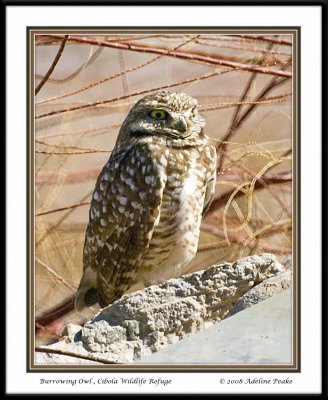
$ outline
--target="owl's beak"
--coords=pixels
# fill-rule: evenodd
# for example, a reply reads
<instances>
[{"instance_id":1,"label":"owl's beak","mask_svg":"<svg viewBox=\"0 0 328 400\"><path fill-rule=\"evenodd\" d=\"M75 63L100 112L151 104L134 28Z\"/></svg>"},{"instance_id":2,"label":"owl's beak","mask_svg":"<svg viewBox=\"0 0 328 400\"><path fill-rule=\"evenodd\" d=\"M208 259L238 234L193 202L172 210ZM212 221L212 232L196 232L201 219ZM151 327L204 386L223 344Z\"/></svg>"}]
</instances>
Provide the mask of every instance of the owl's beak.
<instances>
[{"instance_id":1,"label":"owl's beak","mask_svg":"<svg viewBox=\"0 0 328 400\"><path fill-rule=\"evenodd\" d=\"M187 123L184 117L182 116L180 116L178 120L176 122L174 128L178 131L182 133L185 133L187 130Z\"/></svg>"}]
</instances>

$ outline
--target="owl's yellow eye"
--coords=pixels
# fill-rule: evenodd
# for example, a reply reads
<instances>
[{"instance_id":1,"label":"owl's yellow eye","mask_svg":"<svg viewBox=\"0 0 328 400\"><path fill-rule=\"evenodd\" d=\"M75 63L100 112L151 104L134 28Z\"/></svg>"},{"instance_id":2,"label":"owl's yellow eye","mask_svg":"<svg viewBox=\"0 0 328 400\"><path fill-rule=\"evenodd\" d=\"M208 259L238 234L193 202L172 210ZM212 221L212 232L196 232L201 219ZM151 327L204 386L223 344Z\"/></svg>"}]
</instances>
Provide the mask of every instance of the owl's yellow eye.
<instances>
[{"instance_id":1,"label":"owl's yellow eye","mask_svg":"<svg viewBox=\"0 0 328 400\"><path fill-rule=\"evenodd\" d=\"M167 113L163 110L155 109L156 110L152 110L150 114L152 118L156 119L157 120L162 120L166 118Z\"/></svg>"}]
</instances>

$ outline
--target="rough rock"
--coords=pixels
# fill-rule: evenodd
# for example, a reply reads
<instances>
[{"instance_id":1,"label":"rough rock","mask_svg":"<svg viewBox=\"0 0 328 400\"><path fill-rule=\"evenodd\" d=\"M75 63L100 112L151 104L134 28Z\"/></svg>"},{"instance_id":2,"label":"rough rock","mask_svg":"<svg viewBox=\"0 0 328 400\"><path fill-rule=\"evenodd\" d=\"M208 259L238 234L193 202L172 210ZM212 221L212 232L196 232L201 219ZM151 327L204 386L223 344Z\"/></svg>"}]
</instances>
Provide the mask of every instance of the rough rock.
<instances>
[{"instance_id":1,"label":"rough rock","mask_svg":"<svg viewBox=\"0 0 328 400\"><path fill-rule=\"evenodd\" d=\"M177 365L214 364L227 366L232 365L269 365L273 368L283 365L287 366L292 364L293 358L293 347L292 302L293 298L291 288L278 294L219 322L210 327L185 338L178 342L146 357L136 361L137 364L170 364Z\"/></svg>"},{"instance_id":2,"label":"rough rock","mask_svg":"<svg viewBox=\"0 0 328 400\"><path fill-rule=\"evenodd\" d=\"M292 287L292 273L291 269L290 269L271 278L266 280L253 288L242 296L235 304L230 314L231 315L250 307L279 293L287 289Z\"/></svg>"},{"instance_id":3,"label":"rough rock","mask_svg":"<svg viewBox=\"0 0 328 400\"><path fill-rule=\"evenodd\" d=\"M140 291L125 295L120 299L102 310L77 333L68 336L66 340L47 346L48 348L67 349L72 353L80 351L84 354L89 354L98 359L108 360L120 363L128 363L155 352L164 347L215 323L228 316L237 300L247 292L255 285L285 270L272 254L263 254L243 258L234 263L220 263L205 270L189 274L176 279L172 279L159 285L151 286Z\"/></svg>"},{"instance_id":4,"label":"rough rock","mask_svg":"<svg viewBox=\"0 0 328 400\"><path fill-rule=\"evenodd\" d=\"M82 326L76 324L70 323L64 328L63 332L63 336L70 336L74 335L79 332L82 328Z\"/></svg>"}]
</instances>

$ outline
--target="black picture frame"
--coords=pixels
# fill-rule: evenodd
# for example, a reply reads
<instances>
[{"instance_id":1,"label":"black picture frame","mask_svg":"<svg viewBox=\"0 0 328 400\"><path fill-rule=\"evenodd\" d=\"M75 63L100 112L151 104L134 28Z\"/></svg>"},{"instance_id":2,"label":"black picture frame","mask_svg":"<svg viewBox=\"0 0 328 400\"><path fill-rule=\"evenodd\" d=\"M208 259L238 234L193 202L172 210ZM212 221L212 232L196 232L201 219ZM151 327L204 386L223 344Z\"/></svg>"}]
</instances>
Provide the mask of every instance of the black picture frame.
<instances>
[{"instance_id":1,"label":"black picture frame","mask_svg":"<svg viewBox=\"0 0 328 400\"><path fill-rule=\"evenodd\" d=\"M165 5L183 6L198 5L208 7L220 5L225 6L254 6L258 5L275 6L320 6L322 10L322 71L325 71L327 54L325 38L327 37L327 1L286 1L280 0L272 1L244 1L240 0L222 1L207 1L203 2L195 1L191 1L187 2L183 1L160 1L153 5L153 1L118 1L114 2L102 1L59 1L1 1L3 34L2 37L2 47L6 55L6 9L10 6L35 6L39 5L50 6L102 6L104 5L109 6L122 5L126 6L135 5L139 6L152 5L160 6ZM322 360L322 389L319 396L327 396L327 390L323 367L326 362L328 354L325 344L325 339L322 342L323 349ZM321 267L323 276L322 285L322 292L324 296L322 303L323 307L327 300L327 296L325 290L327 279L325 268ZM327 86L325 75L324 73L322 76L323 89L322 96L322 105L326 104ZM327 334L327 322L325 316L324 307L322 310L322 337L325 338ZM6 83L6 75L5 64L3 63L2 83L3 89L3 99L5 105ZM6 215L6 203L4 209L4 216L2 228L4 233L3 237L6 237L6 228L10 223ZM327 114L324 108L322 108L322 132L325 132L327 126L326 122ZM2 159L2 171L5 172L3 176L4 181L7 185L6 178L6 152ZM3 305L6 305L6 280L4 276L3 283ZM3 132L6 132L6 117L4 112L2 120ZM6 150L6 135L2 135L3 144L2 148ZM3 255L4 264L7 266L7 261L6 252L4 248ZM322 220L326 222L324 206L322 209ZM323 146L322 148L322 160L325 160ZM6 318L6 309L4 306L3 311L4 318ZM324 188L324 177L322 180L322 188ZM6 348L4 341L4 353ZM307 398L307 394L301 394ZM6 365L4 360L4 371Z\"/></svg>"}]
</instances>

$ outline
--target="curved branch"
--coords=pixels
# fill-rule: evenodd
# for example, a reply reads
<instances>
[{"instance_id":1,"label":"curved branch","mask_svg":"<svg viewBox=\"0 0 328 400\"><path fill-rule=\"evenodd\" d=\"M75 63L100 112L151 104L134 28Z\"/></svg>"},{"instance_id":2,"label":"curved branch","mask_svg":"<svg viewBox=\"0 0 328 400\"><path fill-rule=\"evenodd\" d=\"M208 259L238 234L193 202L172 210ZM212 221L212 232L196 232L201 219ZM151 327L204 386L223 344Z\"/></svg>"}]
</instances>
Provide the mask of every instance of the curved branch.
<instances>
[{"instance_id":1,"label":"curved branch","mask_svg":"<svg viewBox=\"0 0 328 400\"><path fill-rule=\"evenodd\" d=\"M263 175L260 179L256 181L254 188L255 190L263 188L269 185L278 184L282 184L287 183L292 181L292 174L288 172L284 173L276 174L267 174ZM208 210L206 215L210 214L227 203L227 202L234 191L233 189L217 197L212 201L211 205ZM240 197L244 192L239 191L234 198Z\"/></svg>"},{"instance_id":2,"label":"curved branch","mask_svg":"<svg viewBox=\"0 0 328 400\"><path fill-rule=\"evenodd\" d=\"M39 84L35 90L35 94L36 96L47 81L54 70L63 52L65 46L68 39L69 35L65 35L63 38L61 45L57 53L55 58L48 71Z\"/></svg>"}]
</instances>

